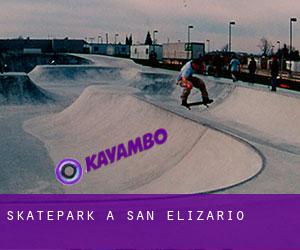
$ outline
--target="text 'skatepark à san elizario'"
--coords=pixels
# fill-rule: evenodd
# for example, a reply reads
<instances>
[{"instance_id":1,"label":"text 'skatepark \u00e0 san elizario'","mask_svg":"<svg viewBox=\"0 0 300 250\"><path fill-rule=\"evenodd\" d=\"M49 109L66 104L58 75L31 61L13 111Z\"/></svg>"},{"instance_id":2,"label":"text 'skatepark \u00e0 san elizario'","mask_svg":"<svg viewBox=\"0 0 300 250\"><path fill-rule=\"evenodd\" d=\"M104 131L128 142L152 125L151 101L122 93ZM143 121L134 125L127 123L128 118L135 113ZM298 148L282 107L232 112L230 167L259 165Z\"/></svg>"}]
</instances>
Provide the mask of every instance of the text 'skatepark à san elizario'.
<instances>
[{"instance_id":1,"label":"text 'skatepark \u00e0 san elizario'","mask_svg":"<svg viewBox=\"0 0 300 250\"><path fill-rule=\"evenodd\" d=\"M228 210L202 210L197 210L180 211L172 210L161 211L149 210L137 210L139 211L132 210L124 211L124 213L115 215L114 210L109 210L100 217L96 210L87 210L68 211L58 210L55 211L51 210L31 210L27 211L23 210L15 210L17 211L9 210L6 214L6 220L11 221L59 221L95 221L99 220L114 221L122 220L133 221L155 221L159 217L164 219L167 221L215 221L243 221L245 218L245 214L242 210L236 212Z\"/></svg>"}]
</instances>

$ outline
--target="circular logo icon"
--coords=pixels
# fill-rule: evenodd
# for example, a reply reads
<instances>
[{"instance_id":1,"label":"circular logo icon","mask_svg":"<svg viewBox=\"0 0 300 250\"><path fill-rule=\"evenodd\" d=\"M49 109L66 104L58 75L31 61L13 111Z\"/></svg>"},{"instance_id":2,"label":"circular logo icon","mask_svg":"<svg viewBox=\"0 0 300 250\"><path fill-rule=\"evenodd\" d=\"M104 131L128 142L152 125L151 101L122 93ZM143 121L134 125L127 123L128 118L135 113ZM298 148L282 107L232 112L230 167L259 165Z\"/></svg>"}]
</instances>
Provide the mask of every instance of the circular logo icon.
<instances>
[{"instance_id":1,"label":"circular logo icon","mask_svg":"<svg viewBox=\"0 0 300 250\"><path fill-rule=\"evenodd\" d=\"M81 165L77 160L73 159L64 159L58 164L55 171L56 173L56 178L64 185L73 185L79 182L82 176L83 172Z\"/></svg>"}]
</instances>

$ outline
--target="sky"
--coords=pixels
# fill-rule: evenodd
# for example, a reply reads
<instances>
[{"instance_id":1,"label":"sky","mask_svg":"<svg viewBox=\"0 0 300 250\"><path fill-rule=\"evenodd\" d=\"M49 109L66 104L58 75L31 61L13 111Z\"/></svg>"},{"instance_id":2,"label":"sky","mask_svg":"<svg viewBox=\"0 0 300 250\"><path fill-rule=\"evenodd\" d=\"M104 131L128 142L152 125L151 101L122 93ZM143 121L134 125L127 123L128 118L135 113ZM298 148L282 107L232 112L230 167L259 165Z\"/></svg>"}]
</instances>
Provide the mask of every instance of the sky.
<instances>
[{"instance_id":1,"label":"sky","mask_svg":"<svg viewBox=\"0 0 300 250\"><path fill-rule=\"evenodd\" d=\"M124 42L126 35L132 32L134 43L144 42L147 31L158 30L156 37L159 43L183 41L187 41L188 26L193 24L194 28L191 32L191 40L197 42L204 42L209 39L211 50L222 49L228 42L228 23L232 20L236 21L236 25L232 27L232 51L259 52L258 44L263 36L272 42L277 49L277 41L289 44L289 23L290 17L298 17L298 22L293 24L294 46L300 50L300 0L294 0L159 0L35 0L0 0L0 38L15 38L19 36L37 38L62 38L66 37L73 38L85 38L95 37L95 42L101 35L105 40L105 33L109 33L110 42L114 42L115 34L119 34L118 41Z\"/></svg>"}]
</instances>

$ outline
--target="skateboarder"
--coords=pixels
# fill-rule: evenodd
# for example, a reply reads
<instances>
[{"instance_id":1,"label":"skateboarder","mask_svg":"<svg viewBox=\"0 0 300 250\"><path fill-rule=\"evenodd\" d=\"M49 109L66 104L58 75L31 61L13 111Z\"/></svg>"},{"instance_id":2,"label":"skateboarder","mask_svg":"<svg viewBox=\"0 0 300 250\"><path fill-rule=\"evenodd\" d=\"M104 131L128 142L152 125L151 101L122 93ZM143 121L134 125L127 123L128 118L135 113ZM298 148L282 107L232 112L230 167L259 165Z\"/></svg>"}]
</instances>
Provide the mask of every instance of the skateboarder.
<instances>
[{"instance_id":1,"label":"skateboarder","mask_svg":"<svg viewBox=\"0 0 300 250\"><path fill-rule=\"evenodd\" d=\"M187 101L188 97L190 94L193 87L194 87L200 90L202 95L203 105L207 104L212 103L212 99L209 99L207 90L205 84L202 80L198 78L193 76L200 68L202 63L200 59L195 59L186 63L182 68L177 78L177 82L176 84L182 86L183 90L181 97L182 101L182 105L186 107L189 107Z\"/></svg>"}]
</instances>

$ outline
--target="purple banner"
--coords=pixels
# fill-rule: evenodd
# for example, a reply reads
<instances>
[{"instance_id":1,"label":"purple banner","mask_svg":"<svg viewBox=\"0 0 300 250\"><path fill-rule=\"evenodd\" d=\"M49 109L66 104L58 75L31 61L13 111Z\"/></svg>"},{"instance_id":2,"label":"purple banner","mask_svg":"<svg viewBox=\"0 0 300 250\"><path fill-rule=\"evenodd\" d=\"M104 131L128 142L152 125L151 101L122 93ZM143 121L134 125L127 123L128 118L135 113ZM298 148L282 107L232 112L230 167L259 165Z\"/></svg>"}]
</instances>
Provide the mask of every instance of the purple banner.
<instances>
[{"instance_id":1,"label":"purple banner","mask_svg":"<svg viewBox=\"0 0 300 250\"><path fill-rule=\"evenodd\" d=\"M293 250L300 249L300 195L186 195L182 196L142 195L0 195L0 223L1 227L0 240L0 249L234 249L265 250L272 249Z\"/></svg>"}]
</instances>

